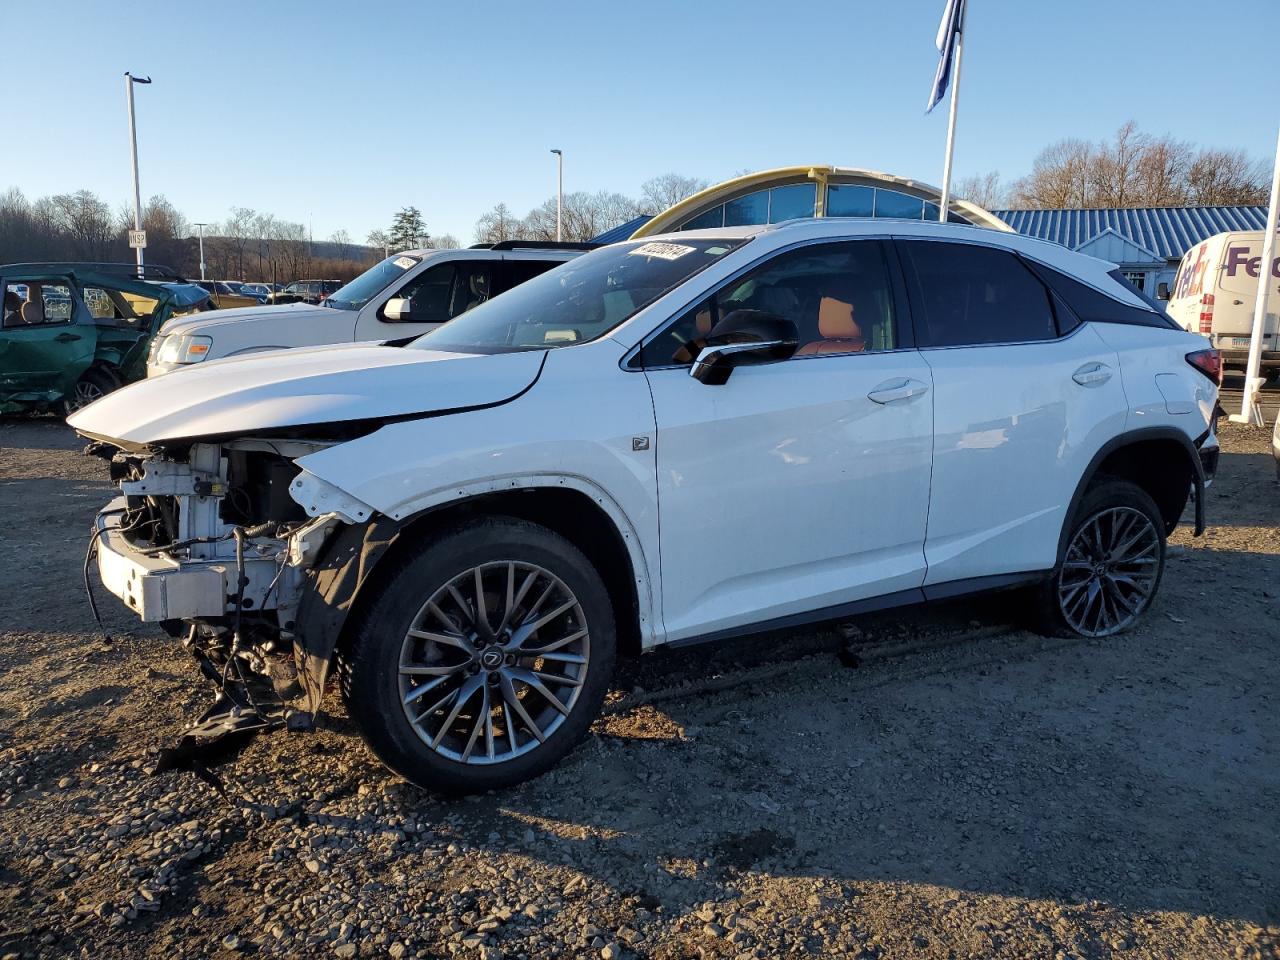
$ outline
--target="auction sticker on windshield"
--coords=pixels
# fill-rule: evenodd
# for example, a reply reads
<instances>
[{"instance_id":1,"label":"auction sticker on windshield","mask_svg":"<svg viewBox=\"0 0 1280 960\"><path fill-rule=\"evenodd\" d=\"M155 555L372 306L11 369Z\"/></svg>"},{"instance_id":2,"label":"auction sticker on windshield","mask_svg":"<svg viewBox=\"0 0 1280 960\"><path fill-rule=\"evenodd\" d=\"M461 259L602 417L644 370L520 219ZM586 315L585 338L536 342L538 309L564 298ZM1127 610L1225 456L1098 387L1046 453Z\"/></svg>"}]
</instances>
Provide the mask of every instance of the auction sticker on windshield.
<instances>
[{"instance_id":1,"label":"auction sticker on windshield","mask_svg":"<svg viewBox=\"0 0 1280 960\"><path fill-rule=\"evenodd\" d=\"M393 261L394 265L406 270L415 265L417 261L410 257L401 256L397 258Z\"/></svg>"},{"instance_id":2,"label":"auction sticker on windshield","mask_svg":"<svg viewBox=\"0 0 1280 960\"><path fill-rule=\"evenodd\" d=\"M636 255L659 258L665 260L673 261L696 251L695 247L666 242L648 242L630 251L628 255Z\"/></svg>"}]
</instances>

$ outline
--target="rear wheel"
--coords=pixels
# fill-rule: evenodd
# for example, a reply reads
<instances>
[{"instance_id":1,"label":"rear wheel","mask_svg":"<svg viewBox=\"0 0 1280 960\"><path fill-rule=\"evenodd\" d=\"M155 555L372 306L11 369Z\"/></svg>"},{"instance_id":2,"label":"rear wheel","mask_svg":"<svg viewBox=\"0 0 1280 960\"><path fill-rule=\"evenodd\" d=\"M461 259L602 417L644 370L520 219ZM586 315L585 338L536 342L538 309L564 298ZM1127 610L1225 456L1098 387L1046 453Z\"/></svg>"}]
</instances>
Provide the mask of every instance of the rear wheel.
<instances>
[{"instance_id":1,"label":"rear wheel","mask_svg":"<svg viewBox=\"0 0 1280 960\"><path fill-rule=\"evenodd\" d=\"M344 694L350 711L376 755L396 772L423 787L447 793L469 793L511 785L547 771L580 740L599 711L608 687L615 656L615 633L610 599L599 576L578 548L546 527L514 519L494 518L447 532L409 558L365 610L341 659Z\"/></svg>"},{"instance_id":2,"label":"rear wheel","mask_svg":"<svg viewBox=\"0 0 1280 960\"><path fill-rule=\"evenodd\" d=\"M87 405L99 399L120 386L120 381L109 371L101 367L87 370L75 385L70 394L63 399L64 415L68 416Z\"/></svg>"},{"instance_id":3,"label":"rear wheel","mask_svg":"<svg viewBox=\"0 0 1280 960\"><path fill-rule=\"evenodd\" d=\"M1039 589L1036 599L1037 625L1046 632L1063 636L1104 637L1130 628L1146 612L1158 589L1164 566L1166 538L1164 520L1150 495L1128 480L1102 480L1085 494L1071 522L1064 553L1050 579Z\"/></svg>"}]
</instances>

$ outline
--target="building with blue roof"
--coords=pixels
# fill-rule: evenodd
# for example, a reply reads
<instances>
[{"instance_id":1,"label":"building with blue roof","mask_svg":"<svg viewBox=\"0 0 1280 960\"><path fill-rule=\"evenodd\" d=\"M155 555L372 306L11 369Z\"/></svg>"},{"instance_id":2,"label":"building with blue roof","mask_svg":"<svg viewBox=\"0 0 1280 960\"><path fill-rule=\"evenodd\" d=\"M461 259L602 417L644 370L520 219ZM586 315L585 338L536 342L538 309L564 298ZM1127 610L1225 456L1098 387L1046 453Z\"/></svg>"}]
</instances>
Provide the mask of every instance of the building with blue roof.
<instances>
[{"instance_id":1,"label":"building with blue roof","mask_svg":"<svg viewBox=\"0 0 1280 960\"><path fill-rule=\"evenodd\" d=\"M1132 208L999 210L992 212L1017 233L1058 243L1073 250L1117 264L1128 280L1152 296L1158 295L1160 283L1171 283L1182 255L1205 239L1223 232L1265 229L1267 210L1265 206L1189 206Z\"/></svg>"},{"instance_id":2,"label":"building with blue roof","mask_svg":"<svg viewBox=\"0 0 1280 960\"><path fill-rule=\"evenodd\" d=\"M680 230L780 222L795 217L867 217L885 219L937 220L941 192L928 184L880 172L854 168L812 165L773 169L745 175L712 186L653 216L642 215L596 236L594 242L607 243ZM1160 283L1171 283L1182 255L1208 237L1222 232L1265 229L1265 206L1212 206L988 211L972 203L952 199L948 220L1015 232L1060 244L1074 250L1117 264L1131 282L1154 297L1160 293Z\"/></svg>"}]
</instances>

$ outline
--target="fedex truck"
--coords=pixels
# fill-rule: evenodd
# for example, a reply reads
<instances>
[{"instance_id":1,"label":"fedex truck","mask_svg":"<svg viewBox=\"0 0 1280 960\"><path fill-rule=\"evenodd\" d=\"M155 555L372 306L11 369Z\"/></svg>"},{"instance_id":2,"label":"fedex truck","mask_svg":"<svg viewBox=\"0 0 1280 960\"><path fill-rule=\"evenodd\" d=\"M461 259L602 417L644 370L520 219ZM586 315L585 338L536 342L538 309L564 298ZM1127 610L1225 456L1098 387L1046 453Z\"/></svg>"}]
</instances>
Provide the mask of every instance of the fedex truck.
<instances>
[{"instance_id":1,"label":"fedex truck","mask_svg":"<svg viewBox=\"0 0 1280 960\"><path fill-rule=\"evenodd\" d=\"M1167 308L1168 314L1186 330L1205 334L1222 354L1224 367L1243 371L1247 363L1260 271L1264 231L1222 233L1206 239L1183 257L1172 287ZM1269 265L1267 276L1271 287L1263 333L1260 371L1271 383L1280 377L1280 256Z\"/></svg>"}]
</instances>

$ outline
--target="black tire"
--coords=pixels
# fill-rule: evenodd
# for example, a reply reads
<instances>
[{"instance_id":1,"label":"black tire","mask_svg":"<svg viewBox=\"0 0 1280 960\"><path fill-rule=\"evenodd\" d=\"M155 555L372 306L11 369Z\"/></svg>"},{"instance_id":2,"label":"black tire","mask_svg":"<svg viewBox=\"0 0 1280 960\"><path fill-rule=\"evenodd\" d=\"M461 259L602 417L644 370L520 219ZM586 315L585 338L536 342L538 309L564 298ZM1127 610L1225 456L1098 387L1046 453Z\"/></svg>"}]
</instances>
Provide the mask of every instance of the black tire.
<instances>
[{"instance_id":1,"label":"black tire","mask_svg":"<svg viewBox=\"0 0 1280 960\"><path fill-rule=\"evenodd\" d=\"M1087 490L1070 521L1061 556L1051 576L1033 591L1031 599L1032 627L1049 636L1098 638L1121 633L1134 625L1151 606L1162 578L1166 549L1166 526L1160 511L1146 491L1131 482L1114 478L1100 478ZM1115 550L1097 552L1090 550L1091 534L1083 533L1096 521L1098 537L1105 542L1109 531L1124 523L1114 546L1121 546L1133 536L1141 536L1127 554L1141 557L1127 562L1107 559Z\"/></svg>"},{"instance_id":2,"label":"black tire","mask_svg":"<svg viewBox=\"0 0 1280 960\"><path fill-rule=\"evenodd\" d=\"M616 636L611 600L599 575L581 551L562 536L540 525L508 517L486 518L443 532L404 558L377 594L364 606L339 657L339 674L346 706L374 753L394 772L425 789L447 794L466 794L506 787L542 774L564 757L584 736L598 713L608 690L616 653ZM411 627L421 626L427 601L462 575L483 567L493 584L494 570L511 563L532 565L553 576L578 604L566 615L571 627L585 626L587 661L581 665L575 694L564 697L572 704L539 743L519 720L502 735L510 738L513 756L495 762L479 757L469 762L437 752L409 716L401 681L403 648ZM496 697L494 718L511 717L495 684L484 691L486 710L474 709L475 718L488 715L489 696ZM439 645L434 652L469 658L468 674L495 679L479 667L480 657ZM523 703L553 714L544 700L530 701L533 691L525 686ZM426 707L416 720L429 724L444 715L451 704L429 715ZM456 723L473 723L468 714L462 714ZM528 752L513 755L517 745ZM522 669L523 659L509 669Z\"/></svg>"},{"instance_id":3,"label":"black tire","mask_svg":"<svg viewBox=\"0 0 1280 960\"><path fill-rule=\"evenodd\" d=\"M119 379L110 369L95 366L84 373L69 396L63 398L62 405L64 416L68 416L97 399L122 386Z\"/></svg>"}]
</instances>

